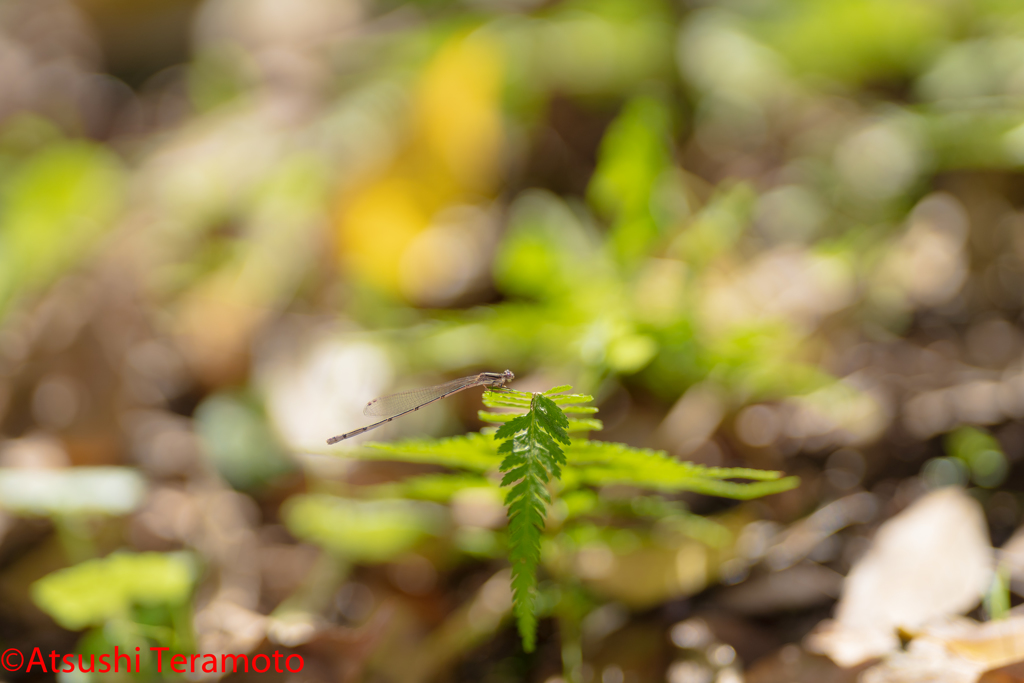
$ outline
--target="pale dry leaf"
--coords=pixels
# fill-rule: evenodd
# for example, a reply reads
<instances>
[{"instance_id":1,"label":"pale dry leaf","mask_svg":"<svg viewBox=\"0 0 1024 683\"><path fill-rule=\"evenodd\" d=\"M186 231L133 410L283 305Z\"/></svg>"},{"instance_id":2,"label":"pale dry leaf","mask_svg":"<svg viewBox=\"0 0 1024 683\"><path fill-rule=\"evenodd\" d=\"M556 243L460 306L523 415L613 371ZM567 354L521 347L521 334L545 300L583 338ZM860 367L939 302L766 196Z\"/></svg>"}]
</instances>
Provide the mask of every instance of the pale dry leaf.
<instances>
[{"instance_id":1,"label":"pale dry leaf","mask_svg":"<svg viewBox=\"0 0 1024 683\"><path fill-rule=\"evenodd\" d=\"M1013 616L1002 620L979 623L969 619L961 619L928 627L921 636L943 643L948 650L958 656L984 665L986 670L1024 661L1024 616Z\"/></svg>"},{"instance_id":2,"label":"pale dry leaf","mask_svg":"<svg viewBox=\"0 0 1024 683\"><path fill-rule=\"evenodd\" d=\"M1024 525L1016 530L1009 540L1007 540L999 550L999 557L1001 564L1009 570L1011 581L1011 589L1018 594L1022 593L1021 586L1024 581Z\"/></svg>"},{"instance_id":3,"label":"pale dry leaf","mask_svg":"<svg viewBox=\"0 0 1024 683\"><path fill-rule=\"evenodd\" d=\"M984 672L1014 664L1024 660L1024 617L1016 616L1007 619L984 623L965 618L944 618L927 626L911 641L906 652L892 654L882 663L866 671L863 677L864 683L912 683L925 680L940 683L976 683Z\"/></svg>"},{"instance_id":4,"label":"pale dry leaf","mask_svg":"<svg viewBox=\"0 0 1024 683\"><path fill-rule=\"evenodd\" d=\"M847 575L834 620L823 623L808 639L808 649L827 655L840 666L850 667L895 650L898 646L897 627L912 631L939 617L964 613L978 603L991 580L993 557L983 513L978 503L960 488L950 487L930 493L880 527L868 551Z\"/></svg>"},{"instance_id":5,"label":"pale dry leaf","mask_svg":"<svg viewBox=\"0 0 1024 683\"><path fill-rule=\"evenodd\" d=\"M894 653L883 662L866 670L860 678L861 683L919 683L925 681L929 683L975 683L985 669L984 665L957 656L937 642L928 640L915 640L910 643L907 651Z\"/></svg>"}]
</instances>

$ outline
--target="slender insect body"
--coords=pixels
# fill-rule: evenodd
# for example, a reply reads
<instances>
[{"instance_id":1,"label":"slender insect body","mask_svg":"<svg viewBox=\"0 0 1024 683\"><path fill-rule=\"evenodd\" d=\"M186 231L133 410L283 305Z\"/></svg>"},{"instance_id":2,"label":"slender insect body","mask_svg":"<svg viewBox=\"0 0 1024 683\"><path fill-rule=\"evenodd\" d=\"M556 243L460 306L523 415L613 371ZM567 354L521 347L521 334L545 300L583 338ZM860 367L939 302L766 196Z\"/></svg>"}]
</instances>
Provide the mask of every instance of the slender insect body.
<instances>
[{"instance_id":1,"label":"slender insect body","mask_svg":"<svg viewBox=\"0 0 1024 683\"><path fill-rule=\"evenodd\" d=\"M509 370L500 373L486 372L458 379L436 386L402 392L378 398L366 403L363 413L368 416L390 416L378 422L344 434L332 437L326 441L329 445L353 437L390 422L397 417L416 411L429 404L463 390L477 386L502 387L514 379L514 374Z\"/></svg>"}]
</instances>

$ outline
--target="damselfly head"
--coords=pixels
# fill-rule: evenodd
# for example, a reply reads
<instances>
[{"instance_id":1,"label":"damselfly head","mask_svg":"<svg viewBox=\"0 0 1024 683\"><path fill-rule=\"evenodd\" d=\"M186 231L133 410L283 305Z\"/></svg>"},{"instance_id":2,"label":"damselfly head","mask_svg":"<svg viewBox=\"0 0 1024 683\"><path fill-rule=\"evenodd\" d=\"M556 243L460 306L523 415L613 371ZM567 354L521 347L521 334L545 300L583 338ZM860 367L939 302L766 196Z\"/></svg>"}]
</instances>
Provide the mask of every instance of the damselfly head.
<instances>
[{"instance_id":1,"label":"damselfly head","mask_svg":"<svg viewBox=\"0 0 1024 683\"><path fill-rule=\"evenodd\" d=\"M511 370L507 369L502 373L503 384L511 381L514 379L514 375Z\"/></svg>"}]
</instances>

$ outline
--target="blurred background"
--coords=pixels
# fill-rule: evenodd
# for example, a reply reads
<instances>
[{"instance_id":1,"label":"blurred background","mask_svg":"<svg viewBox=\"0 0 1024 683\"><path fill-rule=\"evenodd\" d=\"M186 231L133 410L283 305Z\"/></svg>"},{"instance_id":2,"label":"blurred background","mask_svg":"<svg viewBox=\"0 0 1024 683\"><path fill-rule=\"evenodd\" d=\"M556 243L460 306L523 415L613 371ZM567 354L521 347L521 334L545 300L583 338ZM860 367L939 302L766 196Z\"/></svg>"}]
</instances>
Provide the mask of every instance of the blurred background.
<instances>
[{"instance_id":1,"label":"blurred background","mask_svg":"<svg viewBox=\"0 0 1024 683\"><path fill-rule=\"evenodd\" d=\"M3 0L0 9L0 647L92 653L158 645L189 653L301 653L302 674L249 674L262 680L670 683L853 679L857 670L804 638L820 629L880 525L933 490L955 485L978 543L943 557L944 537L920 550L932 569L976 557L987 582L995 546L1017 539L1024 440L1024 7L1000 0L590 0L150 0ZM366 424L364 402L385 393L509 367L524 392L566 383L595 396L606 430L592 435L707 465L772 468L802 477L800 489L746 504L606 487L587 499L592 514L545 546L546 593L537 652L524 655L509 617L502 500L493 485L428 486L439 468L353 459L364 442L477 431L480 390L468 391L331 449L325 438ZM946 611L986 618L974 599ZM177 679L148 665L134 680ZM999 574L1012 589L1017 565L1006 559ZM61 675L63 680L114 680L99 674ZM10 680L52 680L52 675L10 674Z\"/></svg>"}]
</instances>

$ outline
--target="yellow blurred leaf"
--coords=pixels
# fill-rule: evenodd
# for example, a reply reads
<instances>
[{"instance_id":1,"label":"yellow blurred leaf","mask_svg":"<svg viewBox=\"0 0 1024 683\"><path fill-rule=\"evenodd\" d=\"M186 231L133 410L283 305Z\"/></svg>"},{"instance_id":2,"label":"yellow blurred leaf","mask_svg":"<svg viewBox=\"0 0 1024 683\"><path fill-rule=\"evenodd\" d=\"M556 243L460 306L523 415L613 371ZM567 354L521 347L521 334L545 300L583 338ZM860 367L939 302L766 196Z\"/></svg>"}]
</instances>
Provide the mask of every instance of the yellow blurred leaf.
<instances>
[{"instance_id":1,"label":"yellow blurred leaf","mask_svg":"<svg viewBox=\"0 0 1024 683\"><path fill-rule=\"evenodd\" d=\"M421 77L416 98L417 136L421 137L429 154L436 163L443 164L464 191L488 192L493 186L502 144L502 127L499 99L503 73L500 54L496 46L482 35L475 35L450 41L440 50Z\"/></svg>"},{"instance_id":2,"label":"yellow blurred leaf","mask_svg":"<svg viewBox=\"0 0 1024 683\"><path fill-rule=\"evenodd\" d=\"M343 263L360 279L386 291L397 291L400 283L399 263L402 255L415 236L428 226L432 207L418 197L414 183L393 173L369 184L354 193L343 210L339 225L339 246Z\"/></svg>"},{"instance_id":3,"label":"yellow blurred leaf","mask_svg":"<svg viewBox=\"0 0 1024 683\"><path fill-rule=\"evenodd\" d=\"M425 67L415 88L410 124L411 137L387 169L375 177L365 178L343 197L338 219L338 245L340 262L358 278L382 290L417 300L431 300L432 296L419 296L401 276L400 264L406 252L420 234L433 225L439 213L449 207L462 204L479 204L495 188L503 143L500 101L503 73L499 50L481 34L451 38Z\"/></svg>"}]
</instances>

